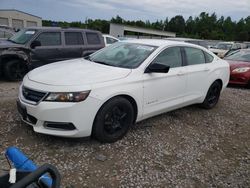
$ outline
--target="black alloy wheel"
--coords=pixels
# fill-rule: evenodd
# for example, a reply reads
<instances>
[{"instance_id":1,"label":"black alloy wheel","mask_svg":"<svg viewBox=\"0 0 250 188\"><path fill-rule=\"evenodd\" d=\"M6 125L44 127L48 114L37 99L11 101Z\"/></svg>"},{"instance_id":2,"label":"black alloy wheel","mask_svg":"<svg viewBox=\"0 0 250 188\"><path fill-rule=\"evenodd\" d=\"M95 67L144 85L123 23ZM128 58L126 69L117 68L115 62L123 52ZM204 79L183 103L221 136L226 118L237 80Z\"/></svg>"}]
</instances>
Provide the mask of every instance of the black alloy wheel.
<instances>
[{"instance_id":1,"label":"black alloy wheel","mask_svg":"<svg viewBox=\"0 0 250 188\"><path fill-rule=\"evenodd\" d=\"M222 87L220 83L217 81L215 81L210 87L207 93L206 97L204 101L201 105L203 107L207 109L210 109L214 107L218 102L220 95L221 91L221 87Z\"/></svg>"},{"instance_id":2,"label":"black alloy wheel","mask_svg":"<svg viewBox=\"0 0 250 188\"><path fill-rule=\"evenodd\" d=\"M104 104L98 112L96 116L93 128L93 136L98 140L102 142L114 142L120 139L126 134L129 129L129 127L133 124L134 116L134 110L132 104L126 99L122 97L115 97Z\"/></svg>"}]
</instances>

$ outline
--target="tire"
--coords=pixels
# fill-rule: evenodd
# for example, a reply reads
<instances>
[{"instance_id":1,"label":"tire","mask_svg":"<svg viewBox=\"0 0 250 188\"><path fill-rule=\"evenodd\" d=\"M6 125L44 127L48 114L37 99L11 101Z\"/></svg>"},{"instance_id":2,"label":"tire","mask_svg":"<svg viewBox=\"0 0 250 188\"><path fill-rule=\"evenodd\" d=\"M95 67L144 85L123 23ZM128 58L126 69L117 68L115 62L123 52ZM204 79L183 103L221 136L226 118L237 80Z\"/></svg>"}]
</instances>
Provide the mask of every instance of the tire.
<instances>
[{"instance_id":1,"label":"tire","mask_svg":"<svg viewBox=\"0 0 250 188\"><path fill-rule=\"evenodd\" d=\"M111 143L116 141L119 140L125 136L128 131L130 126L133 124L134 116L134 110L132 105L129 101L122 97L116 97L108 101L101 107L96 116L94 122L92 134L94 138L101 142L107 143Z\"/></svg>"},{"instance_id":2,"label":"tire","mask_svg":"<svg viewBox=\"0 0 250 188\"><path fill-rule=\"evenodd\" d=\"M4 67L4 74L5 78L9 80L10 81L18 81L22 80L22 79L28 71L28 68L26 64L22 60L16 59L15 60L11 60L6 63Z\"/></svg>"},{"instance_id":3,"label":"tire","mask_svg":"<svg viewBox=\"0 0 250 188\"><path fill-rule=\"evenodd\" d=\"M203 108L208 109L213 109L211 108L215 107L218 102L220 95L222 86L221 85L218 81L215 81L210 87L208 91L205 99L201 105L199 105Z\"/></svg>"}]
</instances>

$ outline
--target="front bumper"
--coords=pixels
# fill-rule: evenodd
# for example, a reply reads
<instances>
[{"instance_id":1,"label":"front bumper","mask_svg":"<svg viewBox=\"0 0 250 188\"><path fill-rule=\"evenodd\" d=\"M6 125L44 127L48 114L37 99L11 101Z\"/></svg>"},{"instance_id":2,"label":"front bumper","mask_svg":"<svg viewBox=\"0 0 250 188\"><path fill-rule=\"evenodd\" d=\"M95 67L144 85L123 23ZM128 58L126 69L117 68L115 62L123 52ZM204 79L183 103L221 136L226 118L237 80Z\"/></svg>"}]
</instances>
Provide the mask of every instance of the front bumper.
<instances>
[{"instance_id":1,"label":"front bumper","mask_svg":"<svg viewBox=\"0 0 250 188\"><path fill-rule=\"evenodd\" d=\"M34 131L40 133L50 135L65 137L87 137L91 135L93 122L96 114L101 105L101 101L90 96L84 101L78 103L50 102L43 101L35 105L34 104L30 104L22 100L22 92L19 92L19 96L18 101L19 105L19 113L23 121L28 124L32 126ZM76 128L65 130L62 126L60 129L60 125L64 126L66 124L71 124ZM48 122L57 124L57 128L52 128L47 126ZM22 110L20 110L20 107L25 111L26 115L22 114Z\"/></svg>"}]
</instances>

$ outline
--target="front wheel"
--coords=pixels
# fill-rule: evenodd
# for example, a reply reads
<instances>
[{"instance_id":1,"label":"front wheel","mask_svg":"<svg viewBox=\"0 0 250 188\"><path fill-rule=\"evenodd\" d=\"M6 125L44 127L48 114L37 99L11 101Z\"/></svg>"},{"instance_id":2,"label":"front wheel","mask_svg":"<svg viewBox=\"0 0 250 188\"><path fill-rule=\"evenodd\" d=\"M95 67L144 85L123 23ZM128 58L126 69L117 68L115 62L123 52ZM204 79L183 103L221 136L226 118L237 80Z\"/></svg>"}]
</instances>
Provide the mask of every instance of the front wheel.
<instances>
[{"instance_id":1,"label":"front wheel","mask_svg":"<svg viewBox=\"0 0 250 188\"><path fill-rule=\"evenodd\" d=\"M222 86L221 85L218 81L215 81L210 87L207 93L206 97L204 101L201 105L201 107L208 109L210 109L217 105L219 99Z\"/></svg>"},{"instance_id":2,"label":"front wheel","mask_svg":"<svg viewBox=\"0 0 250 188\"><path fill-rule=\"evenodd\" d=\"M4 69L4 74L7 79L11 81L17 81L22 80L22 79L28 71L28 68L26 64L24 64L26 63L20 60L16 59L14 60L9 61L5 64Z\"/></svg>"},{"instance_id":3,"label":"front wheel","mask_svg":"<svg viewBox=\"0 0 250 188\"><path fill-rule=\"evenodd\" d=\"M93 136L98 140L101 142L105 142L110 143L114 142L122 138L127 132L129 128L133 123L134 117L134 110L132 105L129 101L122 97L115 97L104 104L98 112L95 119L93 129Z\"/></svg>"}]
</instances>

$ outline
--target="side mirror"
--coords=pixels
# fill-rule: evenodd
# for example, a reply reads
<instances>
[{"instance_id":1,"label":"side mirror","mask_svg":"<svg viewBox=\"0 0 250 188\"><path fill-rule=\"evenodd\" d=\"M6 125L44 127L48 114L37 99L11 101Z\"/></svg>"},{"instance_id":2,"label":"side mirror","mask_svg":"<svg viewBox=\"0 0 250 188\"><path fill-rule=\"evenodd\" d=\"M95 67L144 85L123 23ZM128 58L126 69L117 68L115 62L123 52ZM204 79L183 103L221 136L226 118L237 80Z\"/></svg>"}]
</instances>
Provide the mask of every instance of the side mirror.
<instances>
[{"instance_id":1,"label":"side mirror","mask_svg":"<svg viewBox=\"0 0 250 188\"><path fill-rule=\"evenodd\" d=\"M36 41L36 40L32 42L30 46L32 49L33 49L38 46L41 46L41 42L40 41Z\"/></svg>"},{"instance_id":2,"label":"side mirror","mask_svg":"<svg viewBox=\"0 0 250 188\"><path fill-rule=\"evenodd\" d=\"M168 73L170 68L169 66L157 63L152 63L154 64L151 64L146 68L145 73Z\"/></svg>"}]
</instances>

